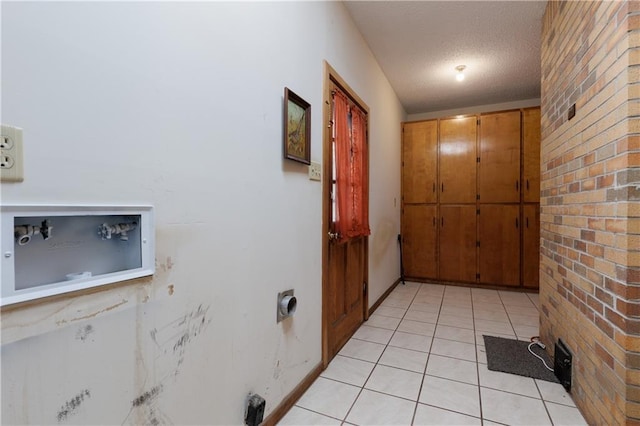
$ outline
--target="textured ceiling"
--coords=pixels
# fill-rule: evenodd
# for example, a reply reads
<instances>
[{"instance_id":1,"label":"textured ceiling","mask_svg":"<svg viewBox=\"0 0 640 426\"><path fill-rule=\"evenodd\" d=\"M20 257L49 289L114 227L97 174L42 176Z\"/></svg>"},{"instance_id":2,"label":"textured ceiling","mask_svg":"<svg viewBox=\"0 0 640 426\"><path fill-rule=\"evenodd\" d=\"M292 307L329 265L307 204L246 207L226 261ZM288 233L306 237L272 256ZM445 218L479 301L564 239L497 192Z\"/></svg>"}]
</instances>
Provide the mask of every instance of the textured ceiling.
<instances>
[{"instance_id":1,"label":"textured ceiling","mask_svg":"<svg viewBox=\"0 0 640 426\"><path fill-rule=\"evenodd\" d=\"M411 114L506 102L540 97L540 39L542 20L547 1L346 1L345 5L397 94L407 113ZM466 64L465 79L462 83L455 81L455 66Z\"/></svg>"}]
</instances>

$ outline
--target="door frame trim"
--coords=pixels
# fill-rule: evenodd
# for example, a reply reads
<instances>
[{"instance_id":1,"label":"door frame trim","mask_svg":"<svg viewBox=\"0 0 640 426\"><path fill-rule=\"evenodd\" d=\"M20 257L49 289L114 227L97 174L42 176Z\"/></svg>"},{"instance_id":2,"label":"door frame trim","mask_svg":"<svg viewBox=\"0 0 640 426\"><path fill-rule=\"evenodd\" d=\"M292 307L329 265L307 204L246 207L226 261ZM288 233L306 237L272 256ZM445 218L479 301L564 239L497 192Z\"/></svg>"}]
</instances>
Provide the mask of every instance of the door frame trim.
<instances>
[{"instance_id":1,"label":"door frame trim","mask_svg":"<svg viewBox=\"0 0 640 426\"><path fill-rule=\"evenodd\" d=\"M331 83L337 85L369 116L369 108L366 104L326 60L323 63L323 141L322 218L322 362L323 368L327 367L330 361L329 350L329 306L330 300L328 292L329 282L329 241L330 224L328 220L331 206L330 197L332 172L330 159L331 155ZM366 321L369 315L368 300L369 287L368 270L368 237L364 236L365 249L364 260L364 277L365 287L363 291L363 316ZM369 120L367 120L367 164L369 164Z\"/></svg>"}]
</instances>

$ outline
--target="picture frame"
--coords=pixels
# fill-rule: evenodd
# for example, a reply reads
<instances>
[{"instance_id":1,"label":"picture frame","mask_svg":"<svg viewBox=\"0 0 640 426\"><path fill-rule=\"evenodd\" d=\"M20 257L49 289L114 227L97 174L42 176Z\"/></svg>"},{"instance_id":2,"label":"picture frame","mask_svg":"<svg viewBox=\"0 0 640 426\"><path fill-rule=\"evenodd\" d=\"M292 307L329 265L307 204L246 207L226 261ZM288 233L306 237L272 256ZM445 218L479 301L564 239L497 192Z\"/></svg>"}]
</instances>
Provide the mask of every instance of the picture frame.
<instances>
[{"instance_id":1,"label":"picture frame","mask_svg":"<svg viewBox=\"0 0 640 426\"><path fill-rule=\"evenodd\" d=\"M310 128L311 124L311 105L285 86L284 95L284 139L283 137L284 158L309 165L310 164L311 136Z\"/></svg>"}]
</instances>

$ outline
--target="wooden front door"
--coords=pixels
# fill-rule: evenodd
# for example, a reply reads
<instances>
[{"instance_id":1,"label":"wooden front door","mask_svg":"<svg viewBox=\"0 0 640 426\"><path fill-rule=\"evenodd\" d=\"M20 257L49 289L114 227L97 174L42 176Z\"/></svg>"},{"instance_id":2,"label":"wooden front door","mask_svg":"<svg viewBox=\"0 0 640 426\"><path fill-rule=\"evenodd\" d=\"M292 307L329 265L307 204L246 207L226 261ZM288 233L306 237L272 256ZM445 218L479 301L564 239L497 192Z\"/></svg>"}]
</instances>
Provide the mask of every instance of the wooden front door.
<instances>
[{"instance_id":1,"label":"wooden front door","mask_svg":"<svg viewBox=\"0 0 640 426\"><path fill-rule=\"evenodd\" d=\"M339 89L357 106L368 115L368 108L329 65L325 63L325 73L323 151L323 305L323 363L325 367L338 352L368 316L367 280L368 260L368 237L351 238L345 242L338 242L335 232L335 217L336 213L335 196L335 171L334 156L335 150L333 134L331 91Z\"/></svg>"},{"instance_id":2,"label":"wooden front door","mask_svg":"<svg viewBox=\"0 0 640 426\"><path fill-rule=\"evenodd\" d=\"M362 237L343 243L329 242L329 276L327 289L328 293L328 351L329 362L357 329L364 320L364 294L365 288L364 273L366 240Z\"/></svg>"}]
</instances>

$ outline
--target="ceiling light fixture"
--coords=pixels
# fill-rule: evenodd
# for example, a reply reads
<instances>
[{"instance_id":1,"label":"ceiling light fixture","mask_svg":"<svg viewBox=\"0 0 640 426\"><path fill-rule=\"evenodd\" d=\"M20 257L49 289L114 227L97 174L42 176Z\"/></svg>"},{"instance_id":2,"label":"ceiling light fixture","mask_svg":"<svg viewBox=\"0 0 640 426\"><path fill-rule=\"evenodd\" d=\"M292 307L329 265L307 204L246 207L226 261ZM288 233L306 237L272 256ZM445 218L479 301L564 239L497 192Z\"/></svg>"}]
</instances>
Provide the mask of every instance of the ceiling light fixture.
<instances>
[{"instance_id":1,"label":"ceiling light fixture","mask_svg":"<svg viewBox=\"0 0 640 426\"><path fill-rule=\"evenodd\" d=\"M456 79L459 82L463 81L465 77L464 73L463 72L466 68L466 66L464 65L460 65L455 68L457 70Z\"/></svg>"}]
</instances>

